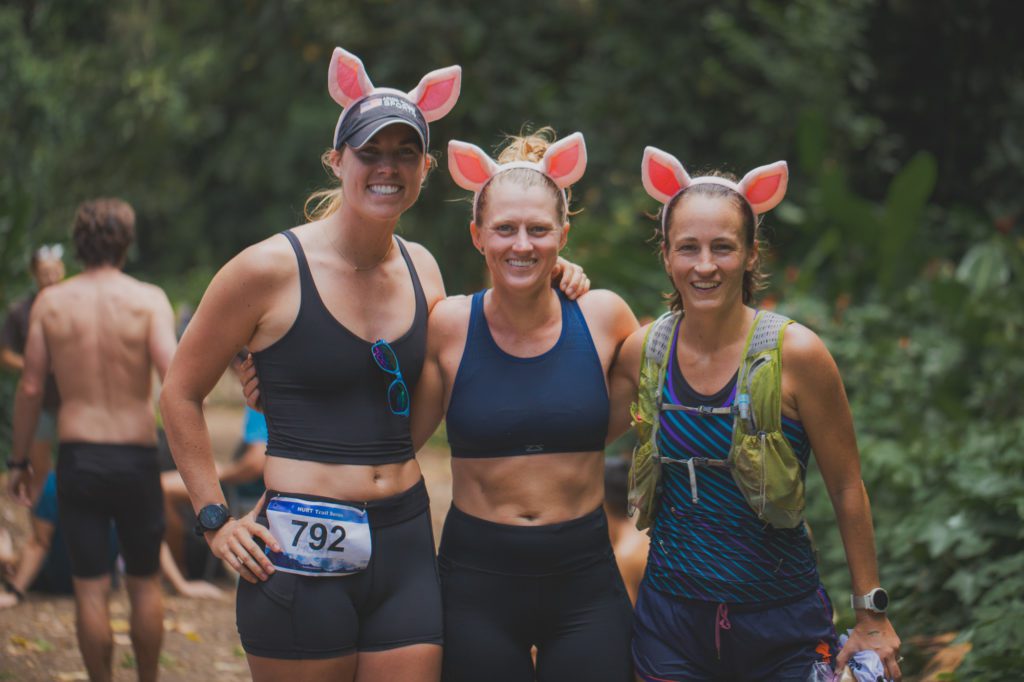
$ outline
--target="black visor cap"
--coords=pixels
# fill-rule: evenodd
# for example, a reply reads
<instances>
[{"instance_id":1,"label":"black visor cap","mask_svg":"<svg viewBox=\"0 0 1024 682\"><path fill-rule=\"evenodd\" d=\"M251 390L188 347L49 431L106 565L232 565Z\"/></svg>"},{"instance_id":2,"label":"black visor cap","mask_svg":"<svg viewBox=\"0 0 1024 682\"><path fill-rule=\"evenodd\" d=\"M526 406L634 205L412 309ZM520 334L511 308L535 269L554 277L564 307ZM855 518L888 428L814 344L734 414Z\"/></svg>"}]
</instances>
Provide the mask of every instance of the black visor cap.
<instances>
[{"instance_id":1,"label":"black visor cap","mask_svg":"<svg viewBox=\"0 0 1024 682\"><path fill-rule=\"evenodd\" d=\"M404 124L414 129L419 137L423 151L427 150L429 143L429 131L427 122L419 108L406 98L392 94L372 94L350 105L341 116L336 131L333 149L340 150L344 144L356 149L361 147L380 130L392 124Z\"/></svg>"}]
</instances>

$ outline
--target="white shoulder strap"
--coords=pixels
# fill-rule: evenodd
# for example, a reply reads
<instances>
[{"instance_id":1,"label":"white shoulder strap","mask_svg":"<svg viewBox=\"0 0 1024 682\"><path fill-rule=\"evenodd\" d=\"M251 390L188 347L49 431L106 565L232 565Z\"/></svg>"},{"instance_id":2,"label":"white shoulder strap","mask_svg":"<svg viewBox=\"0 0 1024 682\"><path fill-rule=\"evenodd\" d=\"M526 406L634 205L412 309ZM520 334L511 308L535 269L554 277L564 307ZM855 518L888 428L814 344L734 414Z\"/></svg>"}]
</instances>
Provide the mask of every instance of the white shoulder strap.
<instances>
[{"instance_id":1,"label":"white shoulder strap","mask_svg":"<svg viewBox=\"0 0 1024 682\"><path fill-rule=\"evenodd\" d=\"M781 330L791 322L790 318L771 311L763 310L758 313L755 323L755 328L751 337L746 357L750 358L764 351L776 348L779 344Z\"/></svg>"},{"instance_id":2,"label":"white shoulder strap","mask_svg":"<svg viewBox=\"0 0 1024 682\"><path fill-rule=\"evenodd\" d=\"M666 312L653 323L648 335L648 340L645 349L645 356L648 361L654 362L657 366L661 366L671 341L672 332L679 314L671 312Z\"/></svg>"}]
</instances>

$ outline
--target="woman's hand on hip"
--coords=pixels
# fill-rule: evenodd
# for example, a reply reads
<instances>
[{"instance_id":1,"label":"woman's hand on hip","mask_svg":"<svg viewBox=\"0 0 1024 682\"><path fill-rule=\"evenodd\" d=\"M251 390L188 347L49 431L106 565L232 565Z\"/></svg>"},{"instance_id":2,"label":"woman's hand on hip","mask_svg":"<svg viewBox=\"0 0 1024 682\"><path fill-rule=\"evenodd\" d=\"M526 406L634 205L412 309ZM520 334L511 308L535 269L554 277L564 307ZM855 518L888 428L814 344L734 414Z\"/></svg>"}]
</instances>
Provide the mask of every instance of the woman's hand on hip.
<instances>
[{"instance_id":1,"label":"woman's hand on hip","mask_svg":"<svg viewBox=\"0 0 1024 682\"><path fill-rule=\"evenodd\" d=\"M267 580L276 570L260 545L256 541L256 537L274 552L280 552L281 549L277 541L267 528L257 523L251 513L239 519L231 519L221 528L215 532L207 533L207 540L214 555L224 561L244 579L253 583Z\"/></svg>"}]
</instances>

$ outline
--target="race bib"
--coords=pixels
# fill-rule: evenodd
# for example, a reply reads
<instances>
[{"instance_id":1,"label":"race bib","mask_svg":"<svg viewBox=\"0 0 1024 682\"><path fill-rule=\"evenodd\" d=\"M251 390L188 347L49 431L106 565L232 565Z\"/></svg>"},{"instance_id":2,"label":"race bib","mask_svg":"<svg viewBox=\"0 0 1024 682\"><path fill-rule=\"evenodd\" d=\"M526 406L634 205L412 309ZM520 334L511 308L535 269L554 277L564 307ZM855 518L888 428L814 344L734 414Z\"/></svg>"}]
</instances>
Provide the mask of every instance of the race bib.
<instances>
[{"instance_id":1,"label":"race bib","mask_svg":"<svg viewBox=\"0 0 1024 682\"><path fill-rule=\"evenodd\" d=\"M372 549L369 523L366 510L343 504L279 496L271 499L266 509L270 530L284 551L280 554L267 549L267 555L278 570L307 576L324 577L346 575L365 570L370 559Z\"/></svg>"}]
</instances>

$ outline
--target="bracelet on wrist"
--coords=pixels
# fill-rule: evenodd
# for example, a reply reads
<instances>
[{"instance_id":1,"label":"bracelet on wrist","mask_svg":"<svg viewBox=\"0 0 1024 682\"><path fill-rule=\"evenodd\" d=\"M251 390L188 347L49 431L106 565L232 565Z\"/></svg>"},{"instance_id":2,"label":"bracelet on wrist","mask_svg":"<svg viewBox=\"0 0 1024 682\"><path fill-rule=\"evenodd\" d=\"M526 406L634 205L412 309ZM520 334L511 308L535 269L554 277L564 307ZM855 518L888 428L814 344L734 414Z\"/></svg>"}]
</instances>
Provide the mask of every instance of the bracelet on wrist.
<instances>
[{"instance_id":1,"label":"bracelet on wrist","mask_svg":"<svg viewBox=\"0 0 1024 682\"><path fill-rule=\"evenodd\" d=\"M14 470L18 469L25 470L29 469L30 463L28 459L20 460L15 460L9 457L6 461L6 465L9 470Z\"/></svg>"}]
</instances>

